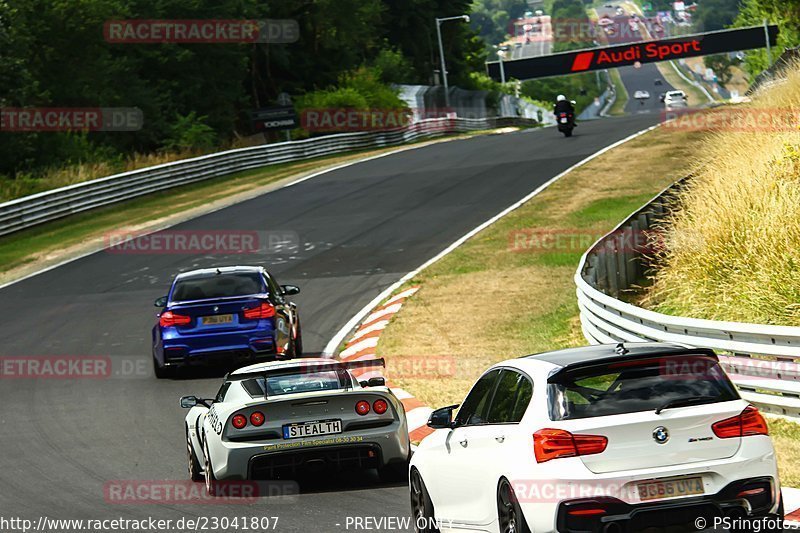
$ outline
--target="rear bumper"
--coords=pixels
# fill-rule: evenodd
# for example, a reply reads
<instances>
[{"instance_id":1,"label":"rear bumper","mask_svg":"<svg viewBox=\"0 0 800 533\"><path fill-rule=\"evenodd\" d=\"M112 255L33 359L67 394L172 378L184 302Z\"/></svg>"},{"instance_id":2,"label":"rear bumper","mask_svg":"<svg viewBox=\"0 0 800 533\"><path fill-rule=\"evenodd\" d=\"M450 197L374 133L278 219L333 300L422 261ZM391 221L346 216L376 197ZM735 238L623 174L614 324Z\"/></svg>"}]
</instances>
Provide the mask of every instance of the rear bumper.
<instances>
[{"instance_id":1,"label":"rear bumper","mask_svg":"<svg viewBox=\"0 0 800 533\"><path fill-rule=\"evenodd\" d=\"M746 518L766 518L778 506L779 498L775 500L776 480L768 476L741 480L731 483L716 494L652 503L630 504L614 498L588 498L560 502L557 513L557 532L603 533L612 531L616 533L641 531L654 527L662 528L677 527L690 531L722 526L725 520L734 525ZM740 496L742 492L757 487L764 487L765 491L760 498L747 498ZM579 512L593 509L605 509L605 515L571 515L570 511Z\"/></svg>"},{"instance_id":2,"label":"rear bumper","mask_svg":"<svg viewBox=\"0 0 800 533\"><path fill-rule=\"evenodd\" d=\"M256 442L241 442L221 441L221 449L212 451L212 463L216 478L222 480L257 479L271 479L300 471L307 468L323 468L335 470L350 468L378 468L388 464L405 462L409 459L410 449L407 424L403 418L383 428L332 435L323 437L293 440L273 439Z\"/></svg>"},{"instance_id":3,"label":"rear bumper","mask_svg":"<svg viewBox=\"0 0 800 533\"><path fill-rule=\"evenodd\" d=\"M163 331L162 343L158 350L162 366L175 367L197 364L208 364L230 362L248 362L265 359L278 358L279 354L276 348L274 332L272 328L249 330L245 332L238 331L230 332L220 332L205 334L181 335L176 333L173 328L168 328L174 330L168 333Z\"/></svg>"}]
</instances>

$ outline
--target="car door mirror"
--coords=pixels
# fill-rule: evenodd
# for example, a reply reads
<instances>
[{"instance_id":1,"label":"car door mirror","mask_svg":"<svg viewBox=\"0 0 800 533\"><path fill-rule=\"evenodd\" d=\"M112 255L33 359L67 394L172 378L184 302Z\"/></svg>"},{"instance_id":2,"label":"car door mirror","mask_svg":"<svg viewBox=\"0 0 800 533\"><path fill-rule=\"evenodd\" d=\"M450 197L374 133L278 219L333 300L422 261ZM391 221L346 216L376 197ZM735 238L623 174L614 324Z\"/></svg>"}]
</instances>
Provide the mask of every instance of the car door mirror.
<instances>
[{"instance_id":1,"label":"car door mirror","mask_svg":"<svg viewBox=\"0 0 800 533\"><path fill-rule=\"evenodd\" d=\"M367 381L367 385L370 387L377 387L384 386L386 385L386 381L384 377L372 377Z\"/></svg>"},{"instance_id":2,"label":"car door mirror","mask_svg":"<svg viewBox=\"0 0 800 533\"><path fill-rule=\"evenodd\" d=\"M427 426L433 429L437 429L450 428L454 427L453 420L453 412L459 405L452 405L450 406L444 407L433 411L428 419Z\"/></svg>"},{"instance_id":3,"label":"car door mirror","mask_svg":"<svg viewBox=\"0 0 800 533\"><path fill-rule=\"evenodd\" d=\"M157 298L154 303L154 306L161 308L162 308L166 307L167 303L167 296L164 296Z\"/></svg>"},{"instance_id":4,"label":"car door mirror","mask_svg":"<svg viewBox=\"0 0 800 533\"><path fill-rule=\"evenodd\" d=\"M283 290L283 294L288 296L293 295L300 293L300 288L294 285L282 285L281 288Z\"/></svg>"},{"instance_id":5,"label":"car door mirror","mask_svg":"<svg viewBox=\"0 0 800 533\"><path fill-rule=\"evenodd\" d=\"M189 409L199 404L200 402L196 396L184 396L180 398L180 406L185 409Z\"/></svg>"}]
</instances>

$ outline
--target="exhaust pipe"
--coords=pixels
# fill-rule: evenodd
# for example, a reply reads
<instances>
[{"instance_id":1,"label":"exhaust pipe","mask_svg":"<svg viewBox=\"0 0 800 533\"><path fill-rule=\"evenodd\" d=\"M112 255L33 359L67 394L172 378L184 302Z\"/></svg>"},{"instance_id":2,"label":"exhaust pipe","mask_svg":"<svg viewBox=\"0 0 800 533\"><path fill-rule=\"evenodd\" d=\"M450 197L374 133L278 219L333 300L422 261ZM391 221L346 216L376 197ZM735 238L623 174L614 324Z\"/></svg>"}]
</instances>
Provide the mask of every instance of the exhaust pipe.
<instances>
[{"instance_id":1,"label":"exhaust pipe","mask_svg":"<svg viewBox=\"0 0 800 533\"><path fill-rule=\"evenodd\" d=\"M746 509L743 507L733 507L725 511L724 515L732 520L741 519L745 518L747 515Z\"/></svg>"},{"instance_id":2,"label":"exhaust pipe","mask_svg":"<svg viewBox=\"0 0 800 533\"><path fill-rule=\"evenodd\" d=\"M602 533L622 533L622 529L621 525L617 522L609 522L603 526Z\"/></svg>"}]
</instances>

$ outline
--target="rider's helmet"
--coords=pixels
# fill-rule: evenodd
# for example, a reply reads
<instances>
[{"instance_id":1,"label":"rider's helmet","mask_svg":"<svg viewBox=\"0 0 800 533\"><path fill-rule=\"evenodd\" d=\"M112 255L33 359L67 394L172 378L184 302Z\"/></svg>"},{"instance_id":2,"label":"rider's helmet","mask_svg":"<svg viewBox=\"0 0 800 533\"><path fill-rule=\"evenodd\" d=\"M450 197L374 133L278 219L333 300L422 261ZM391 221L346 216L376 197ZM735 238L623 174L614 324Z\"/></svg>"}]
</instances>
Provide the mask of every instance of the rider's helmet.
<instances>
[{"instance_id":1,"label":"rider's helmet","mask_svg":"<svg viewBox=\"0 0 800 533\"><path fill-rule=\"evenodd\" d=\"M560 102L561 101L565 101L566 99L566 98L563 94L559 94L556 99L556 100Z\"/></svg>"}]
</instances>

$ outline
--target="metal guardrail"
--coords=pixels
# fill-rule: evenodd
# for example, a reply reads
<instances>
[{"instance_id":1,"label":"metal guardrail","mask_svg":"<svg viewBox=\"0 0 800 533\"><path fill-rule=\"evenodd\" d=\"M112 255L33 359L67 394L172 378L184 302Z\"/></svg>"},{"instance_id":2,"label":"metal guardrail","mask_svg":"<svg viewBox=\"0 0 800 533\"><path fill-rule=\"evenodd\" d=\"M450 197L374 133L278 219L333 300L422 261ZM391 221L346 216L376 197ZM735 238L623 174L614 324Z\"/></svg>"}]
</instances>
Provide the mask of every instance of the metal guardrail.
<instances>
[{"instance_id":1,"label":"metal guardrail","mask_svg":"<svg viewBox=\"0 0 800 533\"><path fill-rule=\"evenodd\" d=\"M684 184L682 179L634 213L591 247L581 259L575 278L582 331L591 344L606 343L655 341L680 343L713 349L719 353L721 363L739 389L743 397L768 413L800 418L800 335L800 327L779 326L709 320L667 315L638 307L619 299L620 294L634 290L643 281L650 266L647 261L647 235L668 210L669 198Z\"/></svg>"},{"instance_id":2,"label":"metal guardrail","mask_svg":"<svg viewBox=\"0 0 800 533\"><path fill-rule=\"evenodd\" d=\"M174 187L269 165L297 161L350 151L399 145L425 137L515 125L536 125L535 121L513 117L476 119L454 118L429 119L415 123L405 128L388 131L347 133L232 150L122 173L28 196L0 204L0 235L5 235L98 207L105 206Z\"/></svg>"}]
</instances>

